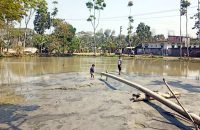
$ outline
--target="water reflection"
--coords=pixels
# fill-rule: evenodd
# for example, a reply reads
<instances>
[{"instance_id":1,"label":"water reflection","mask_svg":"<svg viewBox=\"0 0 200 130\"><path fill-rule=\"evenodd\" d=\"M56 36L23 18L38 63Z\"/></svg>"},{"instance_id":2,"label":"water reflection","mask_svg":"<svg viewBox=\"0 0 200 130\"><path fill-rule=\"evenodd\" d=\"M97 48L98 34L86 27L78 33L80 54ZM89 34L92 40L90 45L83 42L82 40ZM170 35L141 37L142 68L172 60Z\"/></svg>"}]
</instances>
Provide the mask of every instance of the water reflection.
<instances>
[{"instance_id":1,"label":"water reflection","mask_svg":"<svg viewBox=\"0 0 200 130\"><path fill-rule=\"evenodd\" d=\"M96 72L100 72L108 70L109 71L117 71L117 57L27 57L25 58L6 58L0 59L0 73L1 73L0 77L1 83L10 83L18 81L19 82L23 80L28 77L50 73L76 72L88 72L89 74L89 69L92 63L96 64ZM135 73L133 74L143 75L143 74L163 76L174 76L190 78L199 80L200 72L200 63L185 62L173 61L166 61L158 59L154 60L134 60L128 57L123 59L123 73L128 74Z\"/></svg>"},{"instance_id":2,"label":"water reflection","mask_svg":"<svg viewBox=\"0 0 200 130\"><path fill-rule=\"evenodd\" d=\"M169 76L175 76L191 78L195 78L200 76L200 64L198 63L183 62L177 61L165 61L161 60L157 61L141 60L138 61L132 61L132 65L131 66L129 62L127 62L127 72L133 72L139 74L148 74L152 75Z\"/></svg>"}]
</instances>

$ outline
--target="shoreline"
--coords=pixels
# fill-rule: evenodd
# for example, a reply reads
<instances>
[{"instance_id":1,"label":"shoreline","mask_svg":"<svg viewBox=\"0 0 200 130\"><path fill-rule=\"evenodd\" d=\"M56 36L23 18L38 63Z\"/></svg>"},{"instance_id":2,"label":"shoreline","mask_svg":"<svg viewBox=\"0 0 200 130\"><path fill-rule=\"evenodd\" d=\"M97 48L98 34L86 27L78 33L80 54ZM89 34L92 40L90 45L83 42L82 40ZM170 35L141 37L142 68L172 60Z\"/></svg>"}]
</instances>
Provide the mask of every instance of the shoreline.
<instances>
[{"instance_id":1,"label":"shoreline","mask_svg":"<svg viewBox=\"0 0 200 130\"><path fill-rule=\"evenodd\" d=\"M122 54L122 57L127 57L138 60L153 60L158 59L156 60L172 61L190 62L193 62L200 63L200 57L173 57L165 56L149 55L130 55L130 56L126 54ZM116 57L120 56L113 53L109 54L103 54L103 55L99 53L98 52L95 56L94 53L74 53L72 54L65 54L57 55L41 54L29 54L21 55L19 56L14 54L5 56L1 56L0 58L5 58L22 57L71 57L75 56L82 57Z\"/></svg>"}]
</instances>

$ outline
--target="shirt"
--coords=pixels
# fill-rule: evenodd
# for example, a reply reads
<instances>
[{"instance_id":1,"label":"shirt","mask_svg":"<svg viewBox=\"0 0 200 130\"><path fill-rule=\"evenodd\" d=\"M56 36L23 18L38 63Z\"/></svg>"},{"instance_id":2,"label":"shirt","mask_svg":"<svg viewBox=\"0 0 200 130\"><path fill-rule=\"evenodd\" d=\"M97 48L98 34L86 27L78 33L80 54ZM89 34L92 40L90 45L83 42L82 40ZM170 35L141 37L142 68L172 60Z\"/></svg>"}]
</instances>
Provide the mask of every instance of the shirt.
<instances>
[{"instance_id":1,"label":"shirt","mask_svg":"<svg viewBox=\"0 0 200 130\"><path fill-rule=\"evenodd\" d=\"M94 73L94 67L91 67L90 69L90 73Z\"/></svg>"},{"instance_id":2,"label":"shirt","mask_svg":"<svg viewBox=\"0 0 200 130\"><path fill-rule=\"evenodd\" d=\"M121 65L122 63L122 59L118 59L118 65Z\"/></svg>"}]
</instances>

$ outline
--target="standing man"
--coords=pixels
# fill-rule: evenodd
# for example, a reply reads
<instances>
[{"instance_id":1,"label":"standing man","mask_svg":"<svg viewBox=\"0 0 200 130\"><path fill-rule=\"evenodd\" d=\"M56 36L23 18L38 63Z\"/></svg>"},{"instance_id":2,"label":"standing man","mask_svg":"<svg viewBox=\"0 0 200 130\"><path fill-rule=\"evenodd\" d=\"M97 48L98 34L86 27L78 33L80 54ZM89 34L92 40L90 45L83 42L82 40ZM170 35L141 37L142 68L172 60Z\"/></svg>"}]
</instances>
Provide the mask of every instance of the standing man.
<instances>
[{"instance_id":1,"label":"standing man","mask_svg":"<svg viewBox=\"0 0 200 130\"><path fill-rule=\"evenodd\" d=\"M94 79L94 69L95 65L93 63L90 69L91 79Z\"/></svg>"},{"instance_id":2,"label":"standing man","mask_svg":"<svg viewBox=\"0 0 200 130\"><path fill-rule=\"evenodd\" d=\"M118 63L119 76L121 74L122 62L121 56L119 56Z\"/></svg>"}]
</instances>

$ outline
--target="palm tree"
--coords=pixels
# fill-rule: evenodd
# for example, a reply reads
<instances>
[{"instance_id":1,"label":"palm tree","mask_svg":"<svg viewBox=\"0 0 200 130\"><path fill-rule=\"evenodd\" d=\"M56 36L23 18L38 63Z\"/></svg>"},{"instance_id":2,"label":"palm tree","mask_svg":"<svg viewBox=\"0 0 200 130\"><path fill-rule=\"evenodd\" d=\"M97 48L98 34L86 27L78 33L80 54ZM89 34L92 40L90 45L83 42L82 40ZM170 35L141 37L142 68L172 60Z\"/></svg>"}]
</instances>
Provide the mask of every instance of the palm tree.
<instances>
[{"instance_id":1,"label":"palm tree","mask_svg":"<svg viewBox=\"0 0 200 130\"><path fill-rule=\"evenodd\" d=\"M190 5L190 2L187 0L181 0L181 16L184 15L186 16L186 38L187 52L187 56L189 56L189 49L188 46L189 48L188 37L188 27L187 29L188 25L188 18L187 9Z\"/></svg>"},{"instance_id":2,"label":"palm tree","mask_svg":"<svg viewBox=\"0 0 200 130\"><path fill-rule=\"evenodd\" d=\"M106 2L105 4L104 0L88 0L87 4L86 2L86 7L89 9L90 15L88 19L86 20L89 22L91 22L93 28L93 32L94 36L93 35L94 45L94 53L96 56L96 38L95 40L96 35L96 31L99 24L100 12L101 11L106 7Z\"/></svg>"},{"instance_id":3,"label":"palm tree","mask_svg":"<svg viewBox=\"0 0 200 130\"><path fill-rule=\"evenodd\" d=\"M127 29L128 31L128 39L129 45L131 48L130 37L130 36L132 32L133 26L132 25L133 21L134 23L133 16L131 16L131 7L133 6L133 2L131 1L128 2L128 6L130 9L128 18L129 20L129 24Z\"/></svg>"},{"instance_id":4,"label":"palm tree","mask_svg":"<svg viewBox=\"0 0 200 130\"><path fill-rule=\"evenodd\" d=\"M181 27L182 29L182 25L181 16L182 16L181 13L182 15L181 11L182 13L181 8L181 1L183 0L180 0L180 40L179 38L180 42L180 57L182 57L182 31Z\"/></svg>"}]
</instances>

